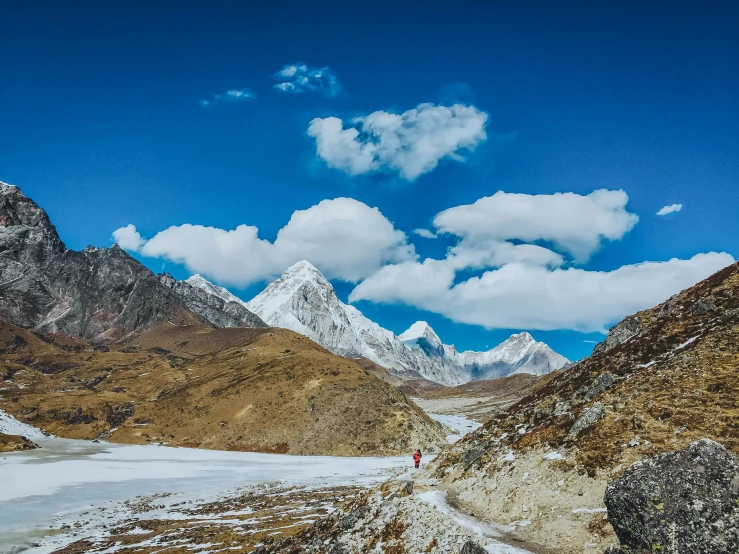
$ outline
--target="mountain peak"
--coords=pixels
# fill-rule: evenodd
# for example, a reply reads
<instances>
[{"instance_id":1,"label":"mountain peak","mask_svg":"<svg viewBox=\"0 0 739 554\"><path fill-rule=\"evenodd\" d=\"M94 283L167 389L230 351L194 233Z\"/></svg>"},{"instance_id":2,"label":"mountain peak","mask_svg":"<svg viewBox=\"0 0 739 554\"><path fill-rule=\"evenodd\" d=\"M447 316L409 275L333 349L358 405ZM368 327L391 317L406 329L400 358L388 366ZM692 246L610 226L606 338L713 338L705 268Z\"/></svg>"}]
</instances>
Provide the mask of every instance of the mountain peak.
<instances>
[{"instance_id":1,"label":"mountain peak","mask_svg":"<svg viewBox=\"0 0 739 554\"><path fill-rule=\"evenodd\" d=\"M425 336L428 337L433 337L440 342L439 337L426 321L417 321L398 337L402 340L408 340L417 339Z\"/></svg>"},{"instance_id":2,"label":"mountain peak","mask_svg":"<svg viewBox=\"0 0 739 554\"><path fill-rule=\"evenodd\" d=\"M313 275L318 275L323 276L319 270L312 264L308 260L303 260L294 264L288 268L283 272L283 276L288 275L292 276Z\"/></svg>"},{"instance_id":3,"label":"mountain peak","mask_svg":"<svg viewBox=\"0 0 739 554\"><path fill-rule=\"evenodd\" d=\"M0 192L20 191L20 190L17 186L6 183L2 181L0 181Z\"/></svg>"},{"instance_id":4,"label":"mountain peak","mask_svg":"<svg viewBox=\"0 0 739 554\"><path fill-rule=\"evenodd\" d=\"M246 303L234 295L229 290L214 284L199 274L194 274L184 281L191 286L202 290L209 294L217 297L221 299L225 302L235 302L245 307L246 307Z\"/></svg>"}]
</instances>

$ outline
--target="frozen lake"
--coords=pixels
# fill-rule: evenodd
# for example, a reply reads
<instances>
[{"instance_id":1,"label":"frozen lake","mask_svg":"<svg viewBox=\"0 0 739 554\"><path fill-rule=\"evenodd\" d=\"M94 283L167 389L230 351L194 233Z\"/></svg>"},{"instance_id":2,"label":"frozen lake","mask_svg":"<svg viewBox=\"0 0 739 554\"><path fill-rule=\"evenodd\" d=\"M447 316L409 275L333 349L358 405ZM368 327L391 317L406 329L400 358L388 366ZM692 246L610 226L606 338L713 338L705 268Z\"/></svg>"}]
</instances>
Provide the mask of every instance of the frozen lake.
<instances>
[{"instance_id":1,"label":"frozen lake","mask_svg":"<svg viewBox=\"0 0 739 554\"><path fill-rule=\"evenodd\" d=\"M84 515L88 519L102 508L114 506L141 496L163 493L178 493L186 499L194 500L211 499L240 487L278 482L284 485L327 486L359 484L368 485L383 481L396 471L407 469L411 462L410 457L368 458L312 457L175 448L152 445L135 446L51 438L35 438L41 449L0 455L0 552L20 552L28 549L32 552L48 552L61 544L50 535L50 528L59 529L64 523ZM78 539L85 534L84 528L74 539Z\"/></svg>"}]
</instances>

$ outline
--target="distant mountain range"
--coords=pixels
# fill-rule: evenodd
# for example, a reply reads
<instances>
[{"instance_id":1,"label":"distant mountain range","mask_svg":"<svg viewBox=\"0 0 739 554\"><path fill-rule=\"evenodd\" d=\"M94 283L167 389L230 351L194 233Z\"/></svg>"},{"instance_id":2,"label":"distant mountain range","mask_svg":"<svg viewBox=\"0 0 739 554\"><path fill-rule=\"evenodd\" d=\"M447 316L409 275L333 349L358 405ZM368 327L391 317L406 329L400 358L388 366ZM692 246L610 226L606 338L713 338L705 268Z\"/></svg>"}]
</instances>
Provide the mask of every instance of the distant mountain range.
<instances>
[{"instance_id":1,"label":"distant mountain range","mask_svg":"<svg viewBox=\"0 0 739 554\"><path fill-rule=\"evenodd\" d=\"M399 336L365 317L359 310L340 301L332 286L319 270L307 261L301 261L288 269L274 282L249 302L243 302L244 307L271 326L290 329L309 337L334 353L351 358L367 358L401 376L420 377L447 385L454 385L477 379L486 379L520 373L543 375L566 365L568 360L543 343L535 341L527 332L515 334L493 349L485 352L458 352L454 346L444 344L426 322L418 321ZM190 278L185 282L226 300L239 301L233 294L197 275Z\"/></svg>"},{"instance_id":2,"label":"distant mountain range","mask_svg":"<svg viewBox=\"0 0 739 554\"><path fill-rule=\"evenodd\" d=\"M491 351L458 353L453 346L445 345L425 322L417 322L399 336L368 319L357 309L340 301L332 286L318 270L307 261L298 262L249 302L244 302L224 288L214 285L197 274L182 282L167 274L156 275L116 245L109 248L89 247L80 252L67 249L45 212L16 187L0 182L0 317L7 322L49 333L60 333L96 342L117 341L165 322L177 325L206 323L218 328L274 326L289 329L309 337L333 353L349 358L366 358L401 376L426 379L449 385L519 373L544 374L565 366L567 360L526 333L515 334Z\"/></svg>"}]
</instances>

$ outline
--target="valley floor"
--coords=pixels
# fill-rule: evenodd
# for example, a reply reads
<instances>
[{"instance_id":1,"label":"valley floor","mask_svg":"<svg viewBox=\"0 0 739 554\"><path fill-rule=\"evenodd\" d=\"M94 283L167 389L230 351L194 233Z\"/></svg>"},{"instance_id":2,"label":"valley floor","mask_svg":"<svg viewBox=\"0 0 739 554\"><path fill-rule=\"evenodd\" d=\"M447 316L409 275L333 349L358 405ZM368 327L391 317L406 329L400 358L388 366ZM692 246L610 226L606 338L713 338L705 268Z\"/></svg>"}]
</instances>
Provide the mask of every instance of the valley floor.
<instances>
[{"instance_id":1,"label":"valley floor","mask_svg":"<svg viewBox=\"0 0 739 554\"><path fill-rule=\"evenodd\" d=\"M131 446L52 438L37 439L40 449L1 455L0 464L3 485L0 489L0 552L85 552L226 551L235 549L247 552L265 539L293 533L332 511L334 507L374 484L384 481L394 472L407 470L409 458L373 458L305 457L148 446Z\"/></svg>"}]
</instances>

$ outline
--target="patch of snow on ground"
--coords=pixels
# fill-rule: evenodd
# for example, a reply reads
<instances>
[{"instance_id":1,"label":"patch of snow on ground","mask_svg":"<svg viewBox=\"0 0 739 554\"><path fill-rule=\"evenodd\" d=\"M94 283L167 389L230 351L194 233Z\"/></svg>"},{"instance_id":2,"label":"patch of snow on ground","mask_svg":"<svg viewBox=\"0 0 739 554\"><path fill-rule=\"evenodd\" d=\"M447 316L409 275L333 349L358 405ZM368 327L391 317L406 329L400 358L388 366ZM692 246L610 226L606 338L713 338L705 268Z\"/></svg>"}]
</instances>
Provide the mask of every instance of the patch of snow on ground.
<instances>
[{"instance_id":1,"label":"patch of snow on ground","mask_svg":"<svg viewBox=\"0 0 739 554\"><path fill-rule=\"evenodd\" d=\"M0 410L0 432L11 435L21 435L32 440L45 438L43 432L39 429L19 421L2 410Z\"/></svg>"},{"instance_id":2,"label":"patch of snow on ground","mask_svg":"<svg viewBox=\"0 0 739 554\"><path fill-rule=\"evenodd\" d=\"M471 517L461 512L452 506L448 504L445 492L437 490L432 490L418 494L418 498L423 502L432 506L442 513L452 518L455 522L477 534L487 538L490 542L484 548L491 554L529 554L528 551L514 547L496 540L490 540L502 537L502 532L507 528L501 527L500 531L491 525Z\"/></svg>"},{"instance_id":3,"label":"patch of snow on ground","mask_svg":"<svg viewBox=\"0 0 739 554\"><path fill-rule=\"evenodd\" d=\"M544 459L553 461L566 459L565 458L561 453L554 451L556 452L551 452L545 455Z\"/></svg>"},{"instance_id":4,"label":"patch of snow on ground","mask_svg":"<svg viewBox=\"0 0 739 554\"><path fill-rule=\"evenodd\" d=\"M687 346L692 343L699 338L700 338L700 335L699 335L689 339L683 343L672 349L672 353L683 348Z\"/></svg>"},{"instance_id":5,"label":"patch of snow on ground","mask_svg":"<svg viewBox=\"0 0 739 554\"><path fill-rule=\"evenodd\" d=\"M572 514L586 513L590 514L595 513L600 513L607 512L607 508L601 507L603 508L577 508L572 510Z\"/></svg>"}]
</instances>

